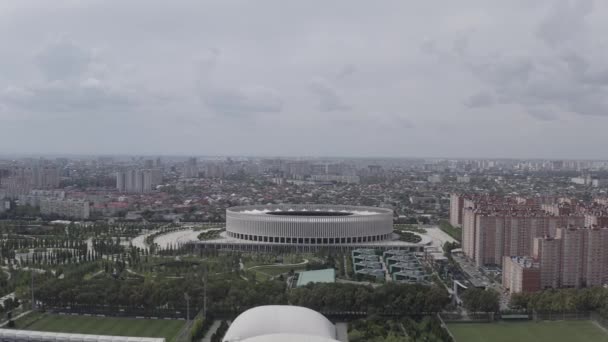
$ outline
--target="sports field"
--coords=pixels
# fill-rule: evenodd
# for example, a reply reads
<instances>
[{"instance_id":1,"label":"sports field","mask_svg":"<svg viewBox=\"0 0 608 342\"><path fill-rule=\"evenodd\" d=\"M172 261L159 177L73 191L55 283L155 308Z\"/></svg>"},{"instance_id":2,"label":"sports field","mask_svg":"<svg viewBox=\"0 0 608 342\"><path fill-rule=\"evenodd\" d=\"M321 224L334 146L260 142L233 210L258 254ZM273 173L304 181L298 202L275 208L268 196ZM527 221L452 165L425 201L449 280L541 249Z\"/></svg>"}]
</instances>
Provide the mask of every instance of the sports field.
<instances>
[{"instance_id":1,"label":"sports field","mask_svg":"<svg viewBox=\"0 0 608 342\"><path fill-rule=\"evenodd\" d=\"M162 319L156 320L146 319L124 318L85 316L62 315L46 314L42 315L37 313L33 315L40 315L40 319L34 320L37 316L30 317L29 320L17 320L16 328L40 331L91 334L126 336L149 337L164 337L169 342L174 338L186 322L183 320L166 320ZM24 323L20 326L20 321Z\"/></svg>"},{"instance_id":2,"label":"sports field","mask_svg":"<svg viewBox=\"0 0 608 342\"><path fill-rule=\"evenodd\" d=\"M545 341L556 342L570 342L574 341L583 342L608 342L608 333L597 326L591 321L546 321L544 322L511 322L489 323L462 323L448 324L449 329L455 338L457 342L485 342L489 341L496 342L541 342Z\"/></svg>"}]
</instances>

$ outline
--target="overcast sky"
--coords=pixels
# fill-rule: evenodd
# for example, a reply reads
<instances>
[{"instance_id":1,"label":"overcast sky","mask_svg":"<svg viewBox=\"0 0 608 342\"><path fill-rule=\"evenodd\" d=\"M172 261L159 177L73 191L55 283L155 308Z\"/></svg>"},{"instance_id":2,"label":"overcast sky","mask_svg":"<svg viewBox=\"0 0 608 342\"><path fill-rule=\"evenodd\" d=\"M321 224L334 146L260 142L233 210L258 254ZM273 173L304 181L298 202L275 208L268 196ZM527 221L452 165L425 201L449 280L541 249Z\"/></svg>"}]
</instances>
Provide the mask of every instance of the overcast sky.
<instances>
[{"instance_id":1,"label":"overcast sky","mask_svg":"<svg viewBox=\"0 0 608 342\"><path fill-rule=\"evenodd\" d=\"M477 1L320 1L233 1L229 0L209 1L3 1L0 5L0 153L263 155L601 158L608 159L608 1L481 0Z\"/></svg>"}]
</instances>

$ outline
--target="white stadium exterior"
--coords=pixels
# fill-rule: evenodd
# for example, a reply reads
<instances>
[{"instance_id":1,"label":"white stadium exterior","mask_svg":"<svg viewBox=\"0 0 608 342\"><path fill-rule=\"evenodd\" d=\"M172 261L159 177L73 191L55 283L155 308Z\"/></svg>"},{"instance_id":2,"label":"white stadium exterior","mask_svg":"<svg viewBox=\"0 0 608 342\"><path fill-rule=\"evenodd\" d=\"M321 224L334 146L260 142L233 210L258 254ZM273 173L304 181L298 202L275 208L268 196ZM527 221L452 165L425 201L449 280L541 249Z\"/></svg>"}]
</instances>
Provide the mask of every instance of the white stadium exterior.
<instances>
[{"instance_id":1,"label":"white stadium exterior","mask_svg":"<svg viewBox=\"0 0 608 342\"><path fill-rule=\"evenodd\" d=\"M192 242L198 249L234 250L264 252L279 252L286 251L313 252L323 249L339 250L343 251L359 248L392 249L407 249L411 251L422 251L424 245L430 243L430 238L422 237L421 243L412 243L399 240L399 236L393 233L393 213L391 209L373 207L334 205L309 205L283 204L281 205L260 205L231 207L226 210L226 230L217 238Z\"/></svg>"},{"instance_id":2,"label":"white stadium exterior","mask_svg":"<svg viewBox=\"0 0 608 342\"><path fill-rule=\"evenodd\" d=\"M369 207L322 205L272 205L270 206L245 206L229 208L226 213L226 227L227 235L236 239L268 243L289 244L304 244L331 245L387 241L392 239L393 211L389 209Z\"/></svg>"}]
</instances>

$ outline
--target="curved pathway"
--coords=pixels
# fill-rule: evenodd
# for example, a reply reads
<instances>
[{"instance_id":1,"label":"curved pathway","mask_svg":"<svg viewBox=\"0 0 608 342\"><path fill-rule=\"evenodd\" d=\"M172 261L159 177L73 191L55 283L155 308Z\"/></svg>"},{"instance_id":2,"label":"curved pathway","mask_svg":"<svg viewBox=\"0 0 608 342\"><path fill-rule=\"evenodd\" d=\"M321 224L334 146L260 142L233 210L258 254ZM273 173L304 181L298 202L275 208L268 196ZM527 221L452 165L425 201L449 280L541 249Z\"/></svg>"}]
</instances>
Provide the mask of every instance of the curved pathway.
<instances>
[{"instance_id":1,"label":"curved pathway","mask_svg":"<svg viewBox=\"0 0 608 342\"><path fill-rule=\"evenodd\" d=\"M291 264L275 264L259 265L253 266L249 268L247 268L247 270L251 270L256 268L265 267L287 267L300 266L305 265L309 263L309 261L308 259L304 259L304 261L299 263Z\"/></svg>"}]
</instances>

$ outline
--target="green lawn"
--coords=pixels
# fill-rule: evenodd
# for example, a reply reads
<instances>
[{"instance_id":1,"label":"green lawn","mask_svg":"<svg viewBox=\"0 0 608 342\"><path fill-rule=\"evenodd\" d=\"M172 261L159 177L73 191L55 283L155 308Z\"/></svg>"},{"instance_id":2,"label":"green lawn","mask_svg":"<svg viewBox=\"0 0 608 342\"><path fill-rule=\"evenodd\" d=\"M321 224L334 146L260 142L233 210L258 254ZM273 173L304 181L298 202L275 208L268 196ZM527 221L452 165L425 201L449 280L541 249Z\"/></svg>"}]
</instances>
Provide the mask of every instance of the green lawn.
<instances>
[{"instance_id":1,"label":"green lawn","mask_svg":"<svg viewBox=\"0 0 608 342\"><path fill-rule=\"evenodd\" d=\"M147 319L103 317L81 316L64 315L46 314L39 320L32 323L25 320L26 316L22 322L26 324L19 324L21 320L16 321L16 328L40 331L92 334L143 337L164 337L168 342L174 338L186 322L182 320L167 320L161 319L157 320Z\"/></svg>"},{"instance_id":2,"label":"green lawn","mask_svg":"<svg viewBox=\"0 0 608 342\"><path fill-rule=\"evenodd\" d=\"M608 334L590 321L545 321L541 322L512 322L490 323L460 323L448 324L449 329L455 338L456 342L541 342L547 341L552 342L608 342Z\"/></svg>"},{"instance_id":3,"label":"green lawn","mask_svg":"<svg viewBox=\"0 0 608 342\"><path fill-rule=\"evenodd\" d=\"M450 223L444 220L443 220L439 222L439 228L456 240L460 242L462 239L462 229L460 228L453 227Z\"/></svg>"}]
</instances>

